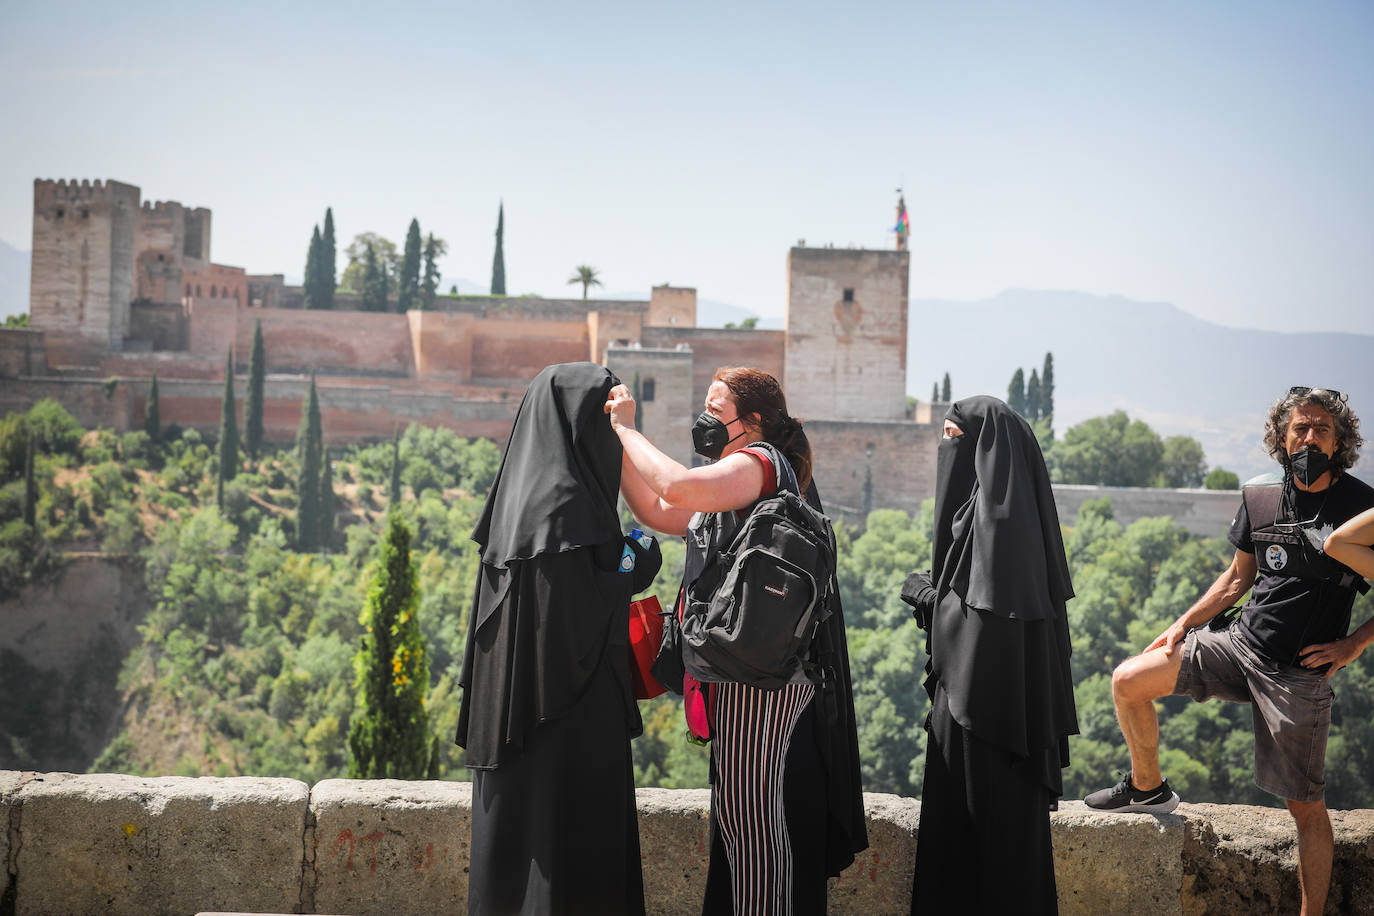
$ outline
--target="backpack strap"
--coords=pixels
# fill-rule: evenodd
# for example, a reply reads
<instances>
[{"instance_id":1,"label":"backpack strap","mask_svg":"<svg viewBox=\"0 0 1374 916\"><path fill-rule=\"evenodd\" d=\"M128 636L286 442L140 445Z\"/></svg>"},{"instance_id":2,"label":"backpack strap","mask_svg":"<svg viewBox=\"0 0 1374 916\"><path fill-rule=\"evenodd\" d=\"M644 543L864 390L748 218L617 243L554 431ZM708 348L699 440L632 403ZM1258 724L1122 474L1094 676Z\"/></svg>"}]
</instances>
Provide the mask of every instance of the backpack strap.
<instances>
[{"instance_id":1,"label":"backpack strap","mask_svg":"<svg viewBox=\"0 0 1374 916\"><path fill-rule=\"evenodd\" d=\"M798 496L802 496L798 480L790 463L780 450L772 444L765 441L751 443L748 448L764 450L769 456L774 465L779 491L784 489L789 490Z\"/></svg>"},{"instance_id":2,"label":"backpack strap","mask_svg":"<svg viewBox=\"0 0 1374 916\"><path fill-rule=\"evenodd\" d=\"M1282 510L1283 490L1282 483L1249 484L1242 488L1243 500L1250 523L1251 530L1268 528L1278 521Z\"/></svg>"}]
</instances>

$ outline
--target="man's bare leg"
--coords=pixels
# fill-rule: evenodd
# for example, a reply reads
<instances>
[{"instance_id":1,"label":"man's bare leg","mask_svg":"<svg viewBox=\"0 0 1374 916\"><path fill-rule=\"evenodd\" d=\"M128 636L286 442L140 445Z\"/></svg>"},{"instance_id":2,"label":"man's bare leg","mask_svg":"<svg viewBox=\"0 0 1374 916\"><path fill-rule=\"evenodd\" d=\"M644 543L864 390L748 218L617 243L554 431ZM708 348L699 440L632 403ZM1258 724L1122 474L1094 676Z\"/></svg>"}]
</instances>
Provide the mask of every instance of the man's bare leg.
<instances>
[{"instance_id":1,"label":"man's bare leg","mask_svg":"<svg viewBox=\"0 0 1374 916\"><path fill-rule=\"evenodd\" d=\"M1120 664L1113 673L1112 692L1118 720L1131 757L1131 783L1138 789L1152 789L1163 782L1159 764L1159 726L1154 701L1173 692L1181 665L1182 646L1178 645L1169 653L1162 647L1151 649Z\"/></svg>"},{"instance_id":2,"label":"man's bare leg","mask_svg":"<svg viewBox=\"0 0 1374 916\"><path fill-rule=\"evenodd\" d=\"M1329 888L1334 852L1334 842L1331 824L1324 801L1302 802L1289 800L1286 804L1296 823L1299 843L1299 873L1302 896L1300 916L1319 916L1323 912Z\"/></svg>"}]
</instances>

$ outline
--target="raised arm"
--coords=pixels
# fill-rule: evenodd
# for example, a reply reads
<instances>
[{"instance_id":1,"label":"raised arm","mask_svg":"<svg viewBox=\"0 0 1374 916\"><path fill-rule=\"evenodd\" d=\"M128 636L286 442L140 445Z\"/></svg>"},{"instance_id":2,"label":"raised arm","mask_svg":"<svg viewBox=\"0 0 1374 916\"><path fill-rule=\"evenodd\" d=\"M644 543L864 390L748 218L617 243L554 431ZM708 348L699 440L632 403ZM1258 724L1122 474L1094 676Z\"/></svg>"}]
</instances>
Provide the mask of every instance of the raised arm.
<instances>
[{"instance_id":1,"label":"raised arm","mask_svg":"<svg viewBox=\"0 0 1374 916\"><path fill-rule=\"evenodd\" d=\"M1330 556L1365 578L1374 579L1374 531L1374 509L1370 509L1348 520L1327 537L1324 544L1324 550Z\"/></svg>"},{"instance_id":2,"label":"raised arm","mask_svg":"<svg viewBox=\"0 0 1374 916\"><path fill-rule=\"evenodd\" d=\"M633 426L634 401L628 389L622 385L612 389L605 408L624 449L622 472L622 493L638 519L665 533L680 534L685 532L687 522L695 512L712 512L743 508L749 505L758 497L764 481L762 466L755 459L736 453L704 467L687 468L658 449Z\"/></svg>"}]
</instances>

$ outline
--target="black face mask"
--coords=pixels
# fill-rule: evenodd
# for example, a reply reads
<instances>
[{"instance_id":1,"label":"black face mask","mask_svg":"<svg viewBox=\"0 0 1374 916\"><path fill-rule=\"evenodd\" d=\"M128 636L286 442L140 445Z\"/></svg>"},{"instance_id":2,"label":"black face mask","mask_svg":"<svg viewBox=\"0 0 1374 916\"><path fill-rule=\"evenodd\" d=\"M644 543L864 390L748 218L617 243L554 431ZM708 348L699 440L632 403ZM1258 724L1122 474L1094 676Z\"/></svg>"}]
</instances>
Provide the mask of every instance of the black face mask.
<instances>
[{"instance_id":1,"label":"black face mask","mask_svg":"<svg viewBox=\"0 0 1374 916\"><path fill-rule=\"evenodd\" d=\"M723 422L708 412L702 412L692 426L693 445L696 453L710 460L719 459L726 445L744 435L748 430L743 430L733 438L728 435L728 424ZM739 421L737 416L731 423Z\"/></svg>"},{"instance_id":2,"label":"black face mask","mask_svg":"<svg viewBox=\"0 0 1374 916\"><path fill-rule=\"evenodd\" d=\"M1326 454L1315 448L1307 448L1294 453L1289 456L1289 466L1294 478L1308 487L1330 469L1330 459Z\"/></svg>"}]
</instances>

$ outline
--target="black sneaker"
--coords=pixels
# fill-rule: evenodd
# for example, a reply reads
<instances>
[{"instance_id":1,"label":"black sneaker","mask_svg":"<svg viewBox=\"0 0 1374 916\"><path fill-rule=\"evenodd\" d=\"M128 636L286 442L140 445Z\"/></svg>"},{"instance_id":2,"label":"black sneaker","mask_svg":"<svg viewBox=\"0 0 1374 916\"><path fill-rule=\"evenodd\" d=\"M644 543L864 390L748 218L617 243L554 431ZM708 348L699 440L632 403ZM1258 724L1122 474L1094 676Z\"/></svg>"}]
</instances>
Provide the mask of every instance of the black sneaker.
<instances>
[{"instance_id":1,"label":"black sneaker","mask_svg":"<svg viewBox=\"0 0 1374 916\"><path fill-rule=\"evenodd\" d=\"M1157 814L1166 814L1174 811L1180 801L1179 797L1169 786L1166 779L1157 788L1147 791L1138 790L1131 782L1129 774L1123 772L1121 781L1112 787L1089 794L1084 800L1088 807L1099 810L1118 813L1137 812Z\"/></svg>"}]
</instances>

